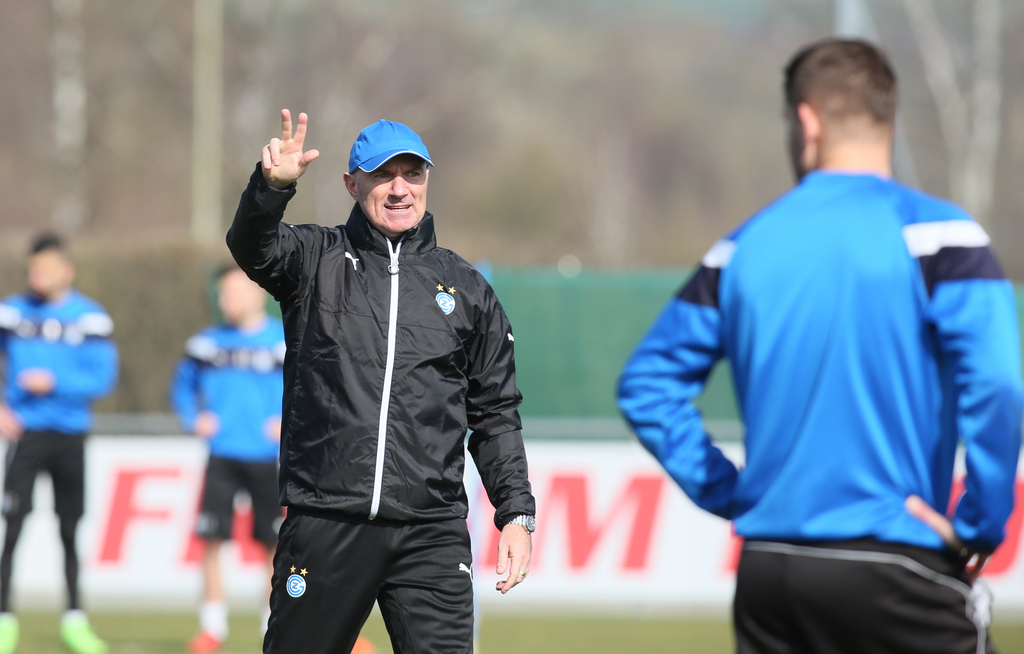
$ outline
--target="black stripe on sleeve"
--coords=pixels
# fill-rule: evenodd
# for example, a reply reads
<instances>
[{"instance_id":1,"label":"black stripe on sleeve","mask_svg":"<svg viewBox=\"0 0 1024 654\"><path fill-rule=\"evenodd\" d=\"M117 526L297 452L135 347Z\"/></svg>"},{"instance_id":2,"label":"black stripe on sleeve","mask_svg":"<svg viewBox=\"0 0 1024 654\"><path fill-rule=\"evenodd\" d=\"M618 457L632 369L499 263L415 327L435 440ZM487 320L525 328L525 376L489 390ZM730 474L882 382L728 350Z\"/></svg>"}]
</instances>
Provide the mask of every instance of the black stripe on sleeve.
<instances>
[{"instance_id":1,"label":"black stripe on sleeve","mask_svg":"<svg viewBox=\"0 0 1024 654\"><path fill-rule=\"evenodd\" d=\"M682 288L676 296L680 299L695 304L717 308L719 307L718 290L721 268L711 268L701 265Z\"/></svg>"},{"instance_id":2,"label":"black stripe on sleeve","mask_svg":"<svg viewBox=\"0 0 1024 654\"><path fill-rule=\"evenodd\" d=\"M923 256L919 259L929 296L933 293L935 287L939 282L972 279L1005 279L1005 275L1000 264L989 247L944 247L933 255Z\"/></svg>"}]
</instances>

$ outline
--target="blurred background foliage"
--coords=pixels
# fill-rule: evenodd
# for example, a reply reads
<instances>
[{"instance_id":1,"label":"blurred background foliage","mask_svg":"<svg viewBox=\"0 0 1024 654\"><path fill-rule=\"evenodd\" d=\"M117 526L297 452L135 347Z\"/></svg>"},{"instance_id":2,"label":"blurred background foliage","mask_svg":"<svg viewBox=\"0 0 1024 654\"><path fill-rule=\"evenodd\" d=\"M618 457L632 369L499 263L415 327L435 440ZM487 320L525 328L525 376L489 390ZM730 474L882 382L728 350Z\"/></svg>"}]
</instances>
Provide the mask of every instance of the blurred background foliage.
<instances>
[{"instance_id":1,"label":"blurred background foliage","mask_svg":"<svg viewBox=\"0 0 1024 654\"><path fill-rule=\"evenodd\" d=\"M500 268L547 268L571 254L585 270L673 269L679 281L712 242L791 185L781 121L781 68L798 46L832 33L834 3L822 0L379 0L224 0L223 230L264 144L278 133L281 107L310 114L308 146L320 150L288 212L289 222L343 223L352 204L341 183L351 142L362 127L381 117L406 122L422 135L435 159L428 207L437 217L439 242L472 261L487 259ZM80 171L86 209L81 223L66 231L73 239L82 290L106 304L116 321L123 359L122 384L102 410L164 411L166 379L186 337L211 320L205 280L211 266L227 257L226 247L195 245L190 238L193 3L167 0L82 0L79 15L86 96L86 130ZM5 5L0 30L1 123L9 127L0 149L0 179L7 193L0 221L0 292L21 289L23 252L32 234L54 225L54 203L62 184L60 163L53 150L53 35L58 4L76 0ZM1010 276L1024 281L1024 84L1024 5L1004 2L1002 129L989 230ZM949 196L948 154L909 19L901 3L869 0L883 42L902 79L901 117L923 190ZM935 4L962 73L970 68L971 0L949 0ZM607 315L630 311L619 302Z\"/></svg>"}]
</instances>

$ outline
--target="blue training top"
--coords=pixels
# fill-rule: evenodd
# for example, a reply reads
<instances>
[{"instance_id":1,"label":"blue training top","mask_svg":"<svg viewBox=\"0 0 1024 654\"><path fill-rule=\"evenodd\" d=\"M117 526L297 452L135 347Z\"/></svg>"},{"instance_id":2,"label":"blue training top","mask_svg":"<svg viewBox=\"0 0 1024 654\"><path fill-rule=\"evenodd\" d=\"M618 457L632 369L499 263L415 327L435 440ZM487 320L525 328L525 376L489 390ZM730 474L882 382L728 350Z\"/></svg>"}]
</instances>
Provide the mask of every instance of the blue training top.
<instances>
[{"instance_id":1,"label":"blue training top","mask_svg":"<svg viewBox=\"0 0 1024 654\"><path fill-rule=\"evenodd\" d=\"M1016 464L1021 444L1022 391L1019 337L1013 290L989 248L989 235L960 208L877 176L817 171L711 248L690 280L664 310L624 368L619 387L619 405L641 441L698 506L735 522L736 532L745 538L790 541L839 540L864 537L937 549L944 547L938 535L905 511L904 500L914 493L943 513L948 506L957 441L966 447L967 487L952 520L958 536L970 546L989 551L1001 542L1012 506ZM712 443L692 400L699 395L716 360L728 357L745 426L746 466L739 472Z\"/></svg>"},{"instance_id":2,"label":"blue training top","mask_svg":"<svg viewBox=\"0 0 1024 654\"><path fill-rule=\"evenodd\" d=\"M279 444L267 434L268 420L280 419L283 399L283 361L286 348L282 323L278 319L268 317L260 328L253 332L243 332L234 326L225 324L209 327L190 338L185 347L185 356L178 364L171 383L170 394L171 402L184 428L190 431L200 411L210 411L218 416L221 428L209 443L211 455L240 461L271 462L278 460Z\"/></svg>"},{"instance_id":3,"label":"blue training top","mask_svg":"<svg viewBox=\"0 0 1024 654\"><path fill-rule=\"evenodd\" d=\"M43 301L30 294L13 295L0 302L0 350L5 355L3 392L4 401L20 418L26 431L53 430L71 435L80 435L88 432L92 424L91 403L109 394L116 385L118 369L117 349L112 340L113 322L100 304L72 289L63 299L52 303ZM50 371L56 381L51 393L41 396L33 395L18 386L17 379L20 372L32 368L42 368Z\"/></svg>"}]
</instances>

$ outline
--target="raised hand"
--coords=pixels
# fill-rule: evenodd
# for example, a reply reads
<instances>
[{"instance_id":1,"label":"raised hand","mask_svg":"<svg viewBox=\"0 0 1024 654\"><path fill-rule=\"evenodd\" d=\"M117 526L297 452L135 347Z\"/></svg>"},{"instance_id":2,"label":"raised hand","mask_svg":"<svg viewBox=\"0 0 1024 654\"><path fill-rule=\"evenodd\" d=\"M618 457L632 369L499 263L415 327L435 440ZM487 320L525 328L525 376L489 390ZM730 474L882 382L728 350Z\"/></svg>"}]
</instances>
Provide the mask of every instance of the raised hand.
<instances>
[{"instance_id":1,"label":"raised hand","mask_svg":"<svg viewBox=\"0 0 1024 654\"><path fill-rule=\"evenodd\" d=\"M282 117L282 135L280 139L274 138L262 150L262 165L263 175L268 184L276 188L284 188L297 180L305 171L310 162L320 156L317 150L302 151L308 117L304 112L299 114L297 127L293 136L291 116L289 109L283 109L281 113Z\"/></svg>"}]
</instances>

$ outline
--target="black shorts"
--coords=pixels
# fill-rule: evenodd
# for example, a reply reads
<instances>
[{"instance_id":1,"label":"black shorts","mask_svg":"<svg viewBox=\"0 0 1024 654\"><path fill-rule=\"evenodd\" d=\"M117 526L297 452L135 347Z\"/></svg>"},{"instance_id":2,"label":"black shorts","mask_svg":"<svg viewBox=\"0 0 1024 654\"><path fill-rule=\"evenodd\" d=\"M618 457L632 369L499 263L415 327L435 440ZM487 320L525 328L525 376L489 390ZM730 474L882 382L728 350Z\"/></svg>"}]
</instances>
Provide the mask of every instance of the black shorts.
<instances>
[{"instance_id":1,"label":"black shorts","mask_svg":"<svg viewBox=\"0 0 1024 654\"><path fill-rule=\"evenodd\" d=\"M975 602L971 587L962 580L962 564L942 552L863 539L810 545L756 541L745 543L738 570L734 617L738 654L802 654L811 652L893 654L994 654L996 650L988 639L988 607Z\"/></svg>"},{"instance_id":2,"label":"black shorts","mask_svg":"<svg viewBox=\"0 0 1024 654\"><path fill-rule=\"evenodd\" d=\"M32 497L35 479L39 472L44 471L50 475L53 484L55 511L61 520L78 520L84 513L84 434L70 435L51 430L41 431L25 431L19 440L9 444L7 449L2 512L5 517L22 517L32 510Z\"/></svg>"},{"instance_id":3,"label":"black shorts","mask_svg":"<svg viewBox=\"0 0 1024 654\"><path fill-rule=\"evenodd\" d=\"M280 542L275 559L270 603L271 614L263 650L265 654L327 654L350 652L376 600L389 633L395 654L471 654L473 644L473 582L469 531L465 519L411 523L358 519L326 512L314 513L290 507L281 531Z\"/></svg>"},{"instance_id":4,"label":"black shorts","mask_svg":"<svg viewBox=\"0 0 1024 654\"><path fill-rule=\"evenodd\" d=\"M228 540L232 535L235 497L239 491L246 491L251 499L253 515L253 538L272 548L277 544L277 533L281 525L283 512L279 500L277 464L241 461L210 456L206 472L201 511L197 523L196 534L207 540Z\"/></svg>"}]
</instances>

